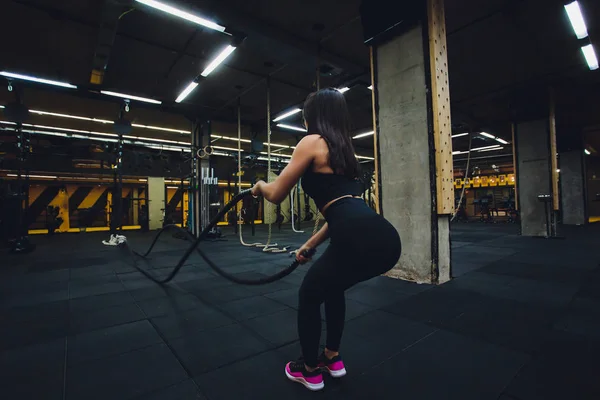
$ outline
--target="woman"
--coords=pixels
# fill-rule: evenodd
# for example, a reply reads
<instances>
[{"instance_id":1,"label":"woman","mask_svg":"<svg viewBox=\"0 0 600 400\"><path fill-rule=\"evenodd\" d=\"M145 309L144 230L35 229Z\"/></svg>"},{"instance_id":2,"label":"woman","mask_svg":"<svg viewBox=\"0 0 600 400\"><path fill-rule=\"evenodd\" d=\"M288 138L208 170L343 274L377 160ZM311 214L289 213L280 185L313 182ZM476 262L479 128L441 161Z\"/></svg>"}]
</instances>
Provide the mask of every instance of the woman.
<instances>
[{"instance_id":1,"label":"woman","mask_svg":"<svg viewBox=\"0 0 600 400\"><path fill-rule=\"evenodd\" d=\"M358 180L358 166L350 136L350 118L344 96L335 89L324 89L308 96L303 109L304 124L309 133L299 142L288 165L273 183L259 181L251 191L256 196L260 195L272 203L280 204L301 178L303 189L312 198L327 221L320 231L309 239L299 250L296 257L301 264L308 261L307 254L330 237L330 244L307 272L300 289L298 316L298 331L303 357L286 365L285 369L288 379L301 383L311 390L321 390L324 386L322 371L327 371L334 377L344 376L346 372L339 350L345 319L345 290L356 284L387 272L397 263L401 252L400 238L394 226L370 209L360 197L363 190L362 184ZM321 325L320 306L325 303L327 331L326 347L322 355L318 354L320 341Z\"/></svg>"}]
</instances>

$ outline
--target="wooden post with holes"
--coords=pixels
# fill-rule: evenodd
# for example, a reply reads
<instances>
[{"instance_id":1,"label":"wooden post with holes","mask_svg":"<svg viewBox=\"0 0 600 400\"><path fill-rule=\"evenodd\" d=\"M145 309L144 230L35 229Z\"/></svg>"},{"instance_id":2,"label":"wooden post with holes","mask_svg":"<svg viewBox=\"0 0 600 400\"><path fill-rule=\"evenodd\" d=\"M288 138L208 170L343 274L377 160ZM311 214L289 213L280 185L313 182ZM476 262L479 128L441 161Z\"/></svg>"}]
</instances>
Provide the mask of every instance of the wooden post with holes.
<instances>
[{"instance_id":1,"label":"wooden post with holes","mask_svg":"<svg viewBox=\"0 0 600 400\"><path fill-rule=\"evenodd\" d=\"M375 205L375 211L379 214L381 214L380 205L380 185L379 174L378 141L377 118L376 96L374 56L374 52L373 47L369 47L370 55L370 62L372 93L372 109L373 127L374 135L373 133L374 155L374 177L375 185L374 189Z\"/></svg>"},{"instance_id":2,"label":"wooden post with holes","mask_svg":"<svg viewBox=\"0 0 600 400\"><path fill-rule=\"evenodd\" d=\"M559 178L557 153L556 134L555 95L553 89L550 89L549 98L549 116L550 138L551 175L552 183L553 208L554 212L559 210L559 187L558 183Z\"/></svg>"},{"instance_id":3,"label":"wooden post with holes","mask_svg":"<svg viewBox=\"0 0 600 400\"><path fill-rule=\"evenodd\" d=\"M444 0L428 0L427 5L431 80L431 89L433 124L436 167L437 211L438 215L448 215L453 213L454 209L453 162L452 154L451 121L449 93L448 66L446 31L445 23Z\"/></svg>"}]
</instances>

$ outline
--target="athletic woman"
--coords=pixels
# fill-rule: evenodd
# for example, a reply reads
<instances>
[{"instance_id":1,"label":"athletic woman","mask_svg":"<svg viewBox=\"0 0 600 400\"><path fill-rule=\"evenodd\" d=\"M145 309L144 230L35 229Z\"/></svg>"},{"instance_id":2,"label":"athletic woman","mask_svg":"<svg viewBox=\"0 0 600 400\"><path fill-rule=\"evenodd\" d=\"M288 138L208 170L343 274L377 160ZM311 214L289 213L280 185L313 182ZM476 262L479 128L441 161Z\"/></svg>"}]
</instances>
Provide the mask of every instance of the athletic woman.
<instances>
[{"instance_id":1,"label":"athletic woman","mask_svg":"<svg viewBox=\"0 0 600 400\"><path fill-rule=\"evenodd\" d=\"M398 262L401 252L401 242L398 232L390 223L371 209L360 197L364 187L358 180L359 168L350 136L350 115L343 95L334 89L323 89L308 96L303 109L304 124L309 133L301 140L294 151L290 162L275 181L268 183L260 181L253 187L252 193L276 204L281 203L301 178L304 190L315 202L326 221L323 227L300 248L296 257L301 264L310 260L303 253L315 249L329 237L331 243L307 272L299 291L298 332L303 356L299 360L290 362L284 367L289 380L300 382L310 390L321 390L324 386L322 370L334 377L342 377L347 373L339 352L345 318L345 291L354 285L387 272ZM325 303L327 334L325 351L319 355L321 328L320 304Z\"/></svg>"}]
</instances>

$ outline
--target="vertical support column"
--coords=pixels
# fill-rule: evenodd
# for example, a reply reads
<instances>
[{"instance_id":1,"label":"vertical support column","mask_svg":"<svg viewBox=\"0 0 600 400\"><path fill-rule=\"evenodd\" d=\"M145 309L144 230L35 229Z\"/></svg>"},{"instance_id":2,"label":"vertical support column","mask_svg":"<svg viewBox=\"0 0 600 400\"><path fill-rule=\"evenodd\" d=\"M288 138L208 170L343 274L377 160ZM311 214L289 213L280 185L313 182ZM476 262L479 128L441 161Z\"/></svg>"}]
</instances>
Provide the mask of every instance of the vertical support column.
<instances>
[{"instance_id":1,"label":"vertical support column","mask_svg":"<svg viewBox=\"0 0 600 400\"><path fill-rule=\"evenodd\" d=\"M562 222L566 225L581 225L586 223L586 194L584 178L584 154L583 150L577 150L560 153L560 174L562 209Z\"/></svg>"},{"instance_id":2,"label":"vertical support column","mask_svg":"<svg viewBox=\"0 0 600 400\"><path fill-rule=\"evenodd\" d=\"M515 133L517 157L517 183L519 190L519 209L521 224L521 235L526 236L535 236L546 237L549 232L544 204L538 199L538 195L551 195L552 188L551 163L549 155L550 149L549 120L545 118L539 120L523 122L517 124Z\"/></svg>"},{"instance_id":3,"label":"vertical support column","mask_svg":"<svg viewBox=\"0 0 600 400\"><path fill-rule=\"evenodd\" d=\"M427 0L427 7L422 8L419 20L395 37L380 44L373 50L374 88L376 119L379 137L377 142L379 153L381 189L381 206L386 219L390 220L399 231L403 242L403 252L399 264L388 274L393 277L428 283L442 283L451 279L450 264L449 218L454 210L454 197L450 107L444 4L443 0Z\"/></svg>"},{"instance_id":4,"label":"vertical support column","mask_svg":"<svg viewBox=\"0 0 600 400\"><path fill-rule=\"evenodd\" d=\"M511 123L512 141L512 146L513 164L515 179L514 185L515 195L515 210L519 211L518 184L518 166L516 148L515 123Z\"/></svg>"}]
</instances>

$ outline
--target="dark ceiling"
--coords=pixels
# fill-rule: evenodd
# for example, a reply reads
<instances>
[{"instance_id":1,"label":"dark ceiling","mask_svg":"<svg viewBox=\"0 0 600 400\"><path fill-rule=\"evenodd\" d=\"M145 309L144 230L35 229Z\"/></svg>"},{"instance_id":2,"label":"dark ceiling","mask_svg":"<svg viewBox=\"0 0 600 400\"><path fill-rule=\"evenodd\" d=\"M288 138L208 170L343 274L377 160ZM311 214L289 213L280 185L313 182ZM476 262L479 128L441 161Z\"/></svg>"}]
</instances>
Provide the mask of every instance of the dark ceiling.
<instances>
[{"instance_id":1,"label":"dark ceiling","mask_svg":"<svg viewBox=\"0 0 600 400\"><path fill-rule=\"evenodd\" d=\"M181 104L173 103L178 94L230 40L229 36L181 20L128 0L3 0L1 7L3 18L0 31L4 39L0 51L0 69L68 81L84 89L73 94L81 97L80 114L99 117L98 110L108 110L100 102L113 104L116 100L88 94L101 88L162 100L162 112L155 115L178 114L235 122L237 99L241 94L242 120L256 131L264 131L266 124L266 76L270 75L272 116L299 103L315 88L317 65L329 73L321 75L321 86L354 86L346 94L353 115L357 133L371 130L371 99L368 48L364 45L359 11L360 0L173 0L169 3L214 20L232 30L243 32L247 37L243 44ZM599 105L600 71L589 71L565 14L562 0L446 0L446 9L453 126L455 131L486 131L510 141L510 121L543 116L548 111L548 90L552 86L556 93L559 129L574 131L600 124ZM99 87L89 83L102 20L106 20L107 10L118 11L118 25L103 84ZM600 44L600 1L581 0L591 39ZM62 105L36 87L28 90L29 102L56 112L69 112ZM295 140L286 132L274 131L273 141L290 143ZM358 151L367 154L372 146L370 140L356 140ZM454 150L466 150L469 141L462 137L454 142ZM173 126L173 117L165 117L163 126ZM285 121L299 124L299 116ZM183 130L187 122L174 123ZM4 92L0 100L8 98Z\"/></svg>"}]
</instances>

